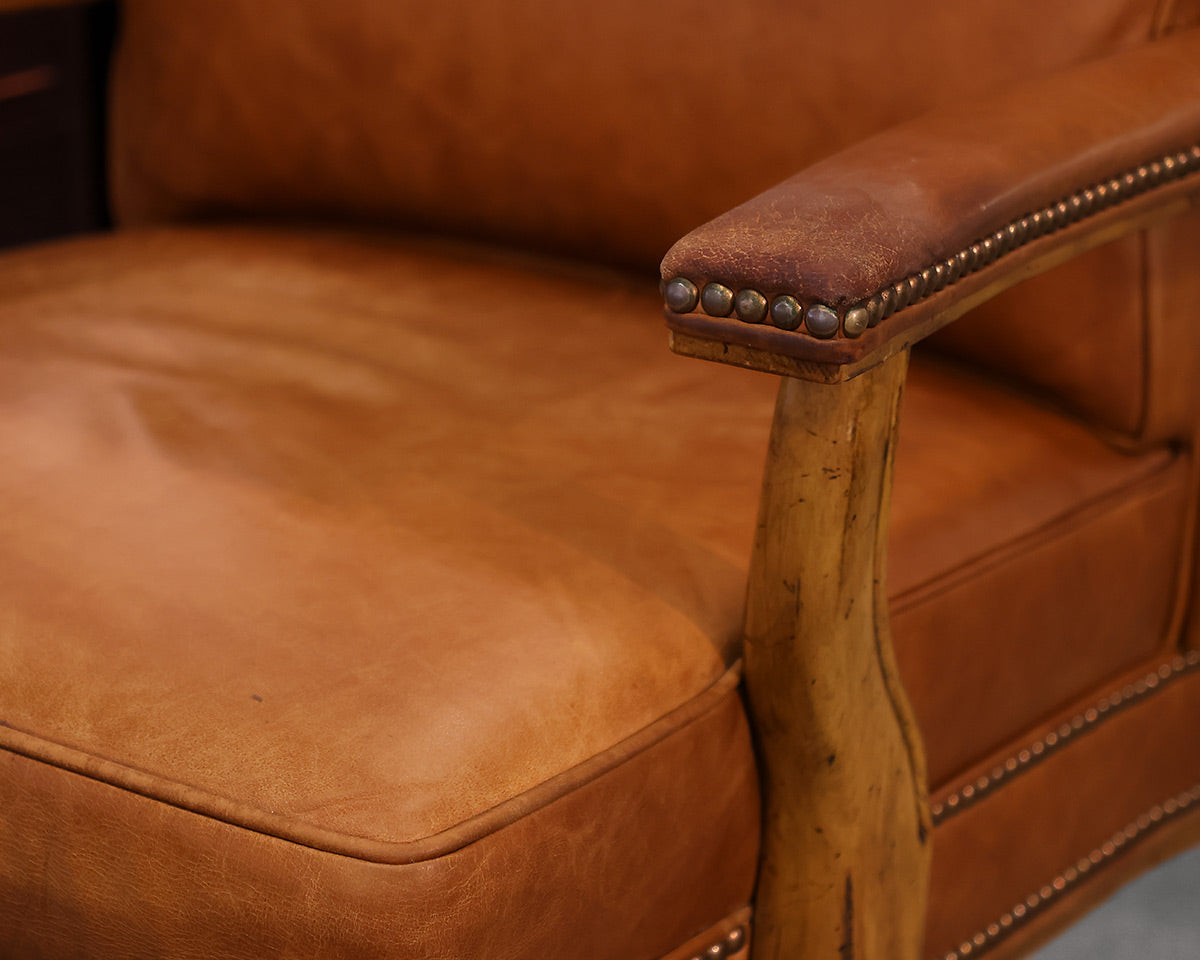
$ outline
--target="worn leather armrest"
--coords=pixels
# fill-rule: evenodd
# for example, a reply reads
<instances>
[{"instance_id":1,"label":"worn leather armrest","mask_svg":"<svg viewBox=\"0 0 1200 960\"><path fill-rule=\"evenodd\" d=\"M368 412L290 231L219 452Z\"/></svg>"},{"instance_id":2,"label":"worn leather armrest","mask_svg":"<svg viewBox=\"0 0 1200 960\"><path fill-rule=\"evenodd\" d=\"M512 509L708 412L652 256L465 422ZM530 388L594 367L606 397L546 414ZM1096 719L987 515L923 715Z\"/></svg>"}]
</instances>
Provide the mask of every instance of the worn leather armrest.
<instances>
[{"instance_id":1,"label":"worn leather armrest","mask_svg":"<svg viewBox=\"0 0 1200 960\"><path fill-rule=\"evenodd\" d=\"M873 366L1009 286L1095 246L1200 203L1200 30L1193 30L1006 91L995 97L931 113L838 152L687 235L668 252L662 266L668 322L675 352L833 383Z\"/></svg>"}]
</instances>

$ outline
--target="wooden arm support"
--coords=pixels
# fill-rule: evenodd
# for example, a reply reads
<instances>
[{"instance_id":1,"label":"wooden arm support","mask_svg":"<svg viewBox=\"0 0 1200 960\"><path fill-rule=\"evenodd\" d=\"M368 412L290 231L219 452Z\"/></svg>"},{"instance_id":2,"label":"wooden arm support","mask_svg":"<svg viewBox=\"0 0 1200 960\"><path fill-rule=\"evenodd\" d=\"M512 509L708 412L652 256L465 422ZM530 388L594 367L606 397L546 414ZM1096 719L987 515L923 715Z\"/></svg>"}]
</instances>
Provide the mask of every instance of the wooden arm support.
<instances>
[{"instance_id":1,"label":"wooden arm support","mask_svg":"<svg viewBox=\"0 0 1200 960\"><path fill-rule=\"evenodd\" d=\"M991 100L933 113L837 153L684 237L668 253L661 270L675 352L826 382L842 381L892 355L1006 288L1084 251L1200 204L1200 30L1194 30L1007 91Z\"/></svg>"},{"instance_id":2,"label":"wooden arm support","mask_svg":"<svg viewBox=\"0 0 1200 960\"><path fill-rule=\"evenodd\" d=\"M792 379L783 380L776 408L750 574L745 641L746 685L764 772L764 854L757 895L755 960L916 960L924 927L930 831L923 752L916 727L897 674L888 629L884 567L892 469L899 404L908 358L902 353L846 384L835 386Z\"/></svg>"}]
</instances>

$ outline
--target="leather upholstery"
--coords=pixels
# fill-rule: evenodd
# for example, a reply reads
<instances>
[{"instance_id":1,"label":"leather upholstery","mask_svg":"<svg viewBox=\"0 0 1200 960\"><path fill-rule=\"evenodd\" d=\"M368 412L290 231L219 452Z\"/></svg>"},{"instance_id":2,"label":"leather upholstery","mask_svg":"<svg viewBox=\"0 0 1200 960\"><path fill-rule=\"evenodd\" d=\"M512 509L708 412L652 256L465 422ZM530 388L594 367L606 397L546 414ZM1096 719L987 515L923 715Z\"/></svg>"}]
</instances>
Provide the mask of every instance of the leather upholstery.
<instances>
[{"instance_id":1,"label":"leather upholstery","mask_svg":"<svg viewBox=\"0 0 1200 960\"><path fill-rule=\"evenodd\" d=\"M826 4L781 18L770 4L676 0L656 6L652 17L626 0L584 10L533 0L378 6L370 0L325 4L126 0L124 39L116 73L113 173L117 211L128 224L244 213L352 217L509 241L653 268L666 249L686 232L835 151L936 107L974 103L1016 81L1027 81L1200 22L1198 0L1086 0L1055 5L997 0L974 4L968 18L957 0L925 0L918 11L898 4ZM995 323L960 325L954 348L1034 385L1079 413L1126 435L1140 430L1143 400L1159 382L1136 357L1147 338L1141 309L1109 303L1096 312L1069 267L1046 278L1033 294L1013 293L994 306ZM1130 239L1116 252L1094 255L1102 276L1140 263L1141 241ZM1133 269L1130 278L1137 303L1160 296L1142 284L1175 283L1177 276ZM990 330L1004 331L1004 349L993 350ZM916 55L935 41L938 56ZM1144 433L1161 440L1152 418Z\"/></svg>"},{"instance_id":2,"label":"leather upholstery","mask_svg":"<svg viewBox=\"0 0 1200 960\"><path fill-rule=\"evenodd\" d=\"M0 483L13 512L0 551L4 611L0 711L6 818L0 822L0 930L50 957L134 936L124 955L147 956L200 942L211 956L359 955L401 942L408 956L661 956L750 899L757 837L754 761L732 679L754 508L774 386L770 378L674 358L662 350L653 289L605 271L358 231L212 227L129 232L9 254L0 263ZM1185 460L1165 449L1126 456L1009 389L918 358L913 365L901 435L890 566L897 647L940 784L1122 669L1162 649L1159 631L1126 629L1171 618L1186 490ZM492 291L492 299L441 309L450 285ZM1139 544L1138 588L1105 590ZM1075 624L1047 618L1063 604L1086 612Z\"/></svg>"}]
</instances>

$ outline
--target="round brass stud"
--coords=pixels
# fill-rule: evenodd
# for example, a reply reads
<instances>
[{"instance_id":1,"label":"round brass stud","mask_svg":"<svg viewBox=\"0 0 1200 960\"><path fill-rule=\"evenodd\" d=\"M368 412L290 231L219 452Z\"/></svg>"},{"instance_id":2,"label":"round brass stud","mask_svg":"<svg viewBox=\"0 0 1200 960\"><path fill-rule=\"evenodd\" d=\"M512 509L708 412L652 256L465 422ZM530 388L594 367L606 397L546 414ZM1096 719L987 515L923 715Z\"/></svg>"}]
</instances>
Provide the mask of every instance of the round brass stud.
<instances>
[{"instance_id":1,"label":"round brass stud","mask_svg":"<svg viewBox=\"0 0 1200 960\"><path fill-rule=\"evenodd\" d=\"M664 295L667 305L674 313L681 314L690 312L696 307L699 297L697 289L691 281L681 277L675 277L666 284Z\"/></svg>"},{"instance_id":2,"label":"round brass stud","mask_svg":"<svg viewBox=\"0 0 1200 960\"><path fill-rule=\"evenodd\" d=\"M907 301L910 305L917 302L923 297L925 289L924 277L920 274L914 274L908 278L907 283L909 293Z\"/></svg>"},{"instance_id":3,"label":"round brass stud","mask_svg":"<svg viewBox=\"0 0 1200 960\"><path fill-rule=\"evenodd\" d=\"M857 338L863 334L870 324L870 315L868 310L861 307L857 307L846 312L842 325L845 336L849 338Z\"/></svg>"},{"instance_id":4,"label":"round brass stud","mask_svg":"<svg viewBox=\"0 0 1200 960\"><path fill-rule=\"evenodd\" d=\"M910 292L908 285L906 281L896 281L891 288L894 305L893 312L901 310L908 305Z\"/></svg>"},{"instance_id":5,"label":"round brass stud","mask_svg":"<svg viewBox=\"0 0 1200 960\"><path fill-rule=\"evenodd\" d=\"M938 263L932 268L932 280L928 287L928 292L933 293L939 291L945 286L949 279L950 270L946 263Z\"/></svg>"},{"instance_id":6,"label":"round brass stud","mask_svg":"<svg viewBox=\"0 0 1200 960\"><path fill-rule=\"evenodd\" d=\"M829 339L836 335L839 325L839 319L837 313L824 304L816 303L809 307L805 314L805 324L810 334L821 339Z\"/></svg>"},{"instance_id":7,"label":"round brass stud","mask_svg":"<svg viewBox=\"0 0 1200 960\"><path fill-rule=\"evenodd\" d=\"M706 960L723 960L725 953L724 946L721 942L708 947L702 955Z\"/></svg>"},{"instance_id":8,"label":"round brass stud","mask_svg":"<svg viewBox=\"0 0 1200 960\"><path fill-rule=\"evenodd\" d=\"M782 329L792 331L798 329L803 320L803 309L801 305L794 297L787 295L780 295L773 300L770 307L771 320L774 325Z\"/></svg>"},{"instance_id":9,"label":"round brass stud","mask_svg":"<svg viewBox=\"0 0 1200 960\"><path fill-rule=\"evenodd\" d=\"M726 945L730 953L735 953L743 947L746 939L745 934L745 929L739 926L730 932L726 938Z\"/></svg>"},{"instance_id":10,"label":"round brass stud","mask_svg":"<svg viewBox=\"0 0 1200 960\"><path fill-rule=\"evenodd\" d=\"M895 294L893 288L887 287L881 291L877 296L880 302L880 320L885 319L893 313L896 308L895 299Z\"/></svg>"},{"instance_id":11,"label":"round brass stud","mask_svg":"<svg viewBox=\"0 0 1200 960\"><path fill-rule=\"evenodd\" d=\"M868 327L873 327L877 325L882 318L883 305L880 296L876 295L869 300L866 305L866 309L868 314Z\"/></svg>"},{"instance_id":12,"label":"round brass stud","mask_svg":"<svg viewBox=\"0 0 1200 960\"><path fill-rule=\"evenodd\" d=\"M975 264L972 249L968 248L959 252L955 257L958 267L958 275L961 277L970 273L974 268Z\"/></svg>"},{"instance_id":13,"label":"round brass stud","mask_svg":"<svg viewBox=\"0 0 1200 960\"><path fill-rule=\"evenodd\" d=\"M738 318L744 322L751 323L762 323L765 319L768 308L767 300L761 293L752 289L743 289L736 294L734 304Z\"/></svg>"},{"instance_id":14,"label":"round brass stud","mask_svg":"<svg viewBox=\"0 0 1200 960\"><path fill-rule=\"evenodd\" d=\"M1164 176L1167 180L1173 178L1178 172L1178 166L1174 158L1168 156L1161 161L1163 166Z\"/></svg>"},{"instance_id":15,"label":"round brass stud","mask_svg":"<svg viewBox=\"0 0 1200 960\"><path fill-rule=\"evenodd\" d=\"M700 303L707 314L717 317L728 317L732 310L734 297L733 290L719 283L711 282L703 287L700 297Z\"/></svg>"}]
</instances>

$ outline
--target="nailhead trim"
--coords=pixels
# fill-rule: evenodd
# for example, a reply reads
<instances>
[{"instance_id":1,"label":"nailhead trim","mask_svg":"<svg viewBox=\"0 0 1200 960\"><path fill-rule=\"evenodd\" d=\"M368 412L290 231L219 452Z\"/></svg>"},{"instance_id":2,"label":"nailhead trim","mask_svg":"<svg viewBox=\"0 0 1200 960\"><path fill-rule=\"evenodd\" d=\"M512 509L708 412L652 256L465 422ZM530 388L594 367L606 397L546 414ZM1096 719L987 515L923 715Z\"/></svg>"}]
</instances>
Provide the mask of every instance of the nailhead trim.
<instances>
[{"instance_id":1,"label":"nailhead trim","mask_svg":"<svg viewBox=\"0 0 1200 960\"><path fill-rule=\"evenodd\" d=\"M949 257L907 277L895 281L864 301L850 305L840 314L823 303L786 294L772 298L751 288L740 288L735 295L766 304L786 298L799 306L798 312L782 308L777 326L789 330L799 330L798 315L813 316L816 326L804 325L804 332L821 340L840 335L853 340L889 316L930 296L1034 240L1134 198L1169 181L1200 170L1200 144L1171 153L1080 190L1059 201L1022 216ZM667 306L677 313L689 313L700 304L713 316L729 316L727 305L730 287L715 281L706 284L707 298L685 277L676 277L667 283ZM753 317L736 314L743 322L762 323L775 317L775 312L755 311ZM837 326L830 328L826 310L837 318ZM716 312L707 310L710 301L717 307Z\"/></svg>"},{"instance_id":2,"label":"nailhead trim","mask_svg":"<svg viewBox=\"0 0 1200 960\"><path fill-rule=\"evenodd\" d=\"M735 956L746 945L746 931L744 927L738 926L728 933L720 940L705 950L692 956L689 960L722 960Z\"/></svg>"},{"instance_id":3,"label":"nailhead trim","mask_svg":"<svg viewBox=\"0 0 1200 960\"><path fill-rule=\"evenodd\" d=\"M1062 871L1049 882L1017 904L995 921L940 957L939 960L963 960L983 954L1014 930L1022 926L1052 903L1081 884L1091 873L1109 863L1132 845L1193 806L1200 805L1200 783L1188 790L1152 807L1074 864Z\"/></svg>"},{"instance_id":4,"label":"nailhead trim","mask_svg":"<svg viewBox=\"0 0 1200 960\"><path fill-rule=\"evenodd\" d=\"M1099 700L1095 705L1076 715L1056 728L973 781L960 787L943 801L932 805L931 817L935 827L972 805L1008 781L1036 765L1069 742L1091 731L1104 720L1161 689L1177 678L1200 669L1200 650L1177 656L1154 671Z\"/></svg>"}]
</instances>

